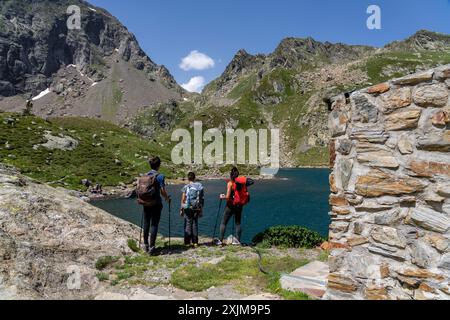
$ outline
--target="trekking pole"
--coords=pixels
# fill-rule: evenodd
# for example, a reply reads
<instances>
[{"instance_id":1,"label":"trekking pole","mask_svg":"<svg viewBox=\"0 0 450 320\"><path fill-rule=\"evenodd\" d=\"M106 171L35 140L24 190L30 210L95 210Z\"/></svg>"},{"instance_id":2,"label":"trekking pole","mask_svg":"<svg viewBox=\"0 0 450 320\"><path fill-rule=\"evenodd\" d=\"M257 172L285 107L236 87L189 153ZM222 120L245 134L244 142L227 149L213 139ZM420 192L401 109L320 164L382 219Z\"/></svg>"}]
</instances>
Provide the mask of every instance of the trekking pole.
<instances>
[{"instance_id":1,"label":"trekking pole","mask_svg":"<svg viewBox=\"0 0 450 320\"><path fill-rule=\"evenodd\" d=\"M169 205L168 203L169 207L169 249L171 245L171 199L169 199Z\"/></svg>"},{"instance_id":2,"label":"trekking pole","mask_svg":"<svg viewBox=\"0 0 450 320\"><path fill-rule=\"evenodd\" d=\"M143 228L144 212L145 211L142 211L140 229L139 244L139 249L141 249L142 232Z\"/></svg>"},{"instance_id":3,"label":"trekking pole","mask_svg":"<svg viewBox=\"0 0 450 320\"><path fill-rule=\"evenodd\" d=\"M217 229L218 222L221 209L222 203L222 199L220 199L218 211L216 217L215 225L213 235L212 242L214 245L214 240Z\"/></svg>"},{"instance_id":4,"label":"trekking pole","mask_svg":"<svg viewBox=\"0 0 450 320\"><path fill-rule=\"evenodd\" d=\"M235 214L233 221L233 243L234 245L234 240L236 237L236 216Z\"/></svg>"}]
</instances>

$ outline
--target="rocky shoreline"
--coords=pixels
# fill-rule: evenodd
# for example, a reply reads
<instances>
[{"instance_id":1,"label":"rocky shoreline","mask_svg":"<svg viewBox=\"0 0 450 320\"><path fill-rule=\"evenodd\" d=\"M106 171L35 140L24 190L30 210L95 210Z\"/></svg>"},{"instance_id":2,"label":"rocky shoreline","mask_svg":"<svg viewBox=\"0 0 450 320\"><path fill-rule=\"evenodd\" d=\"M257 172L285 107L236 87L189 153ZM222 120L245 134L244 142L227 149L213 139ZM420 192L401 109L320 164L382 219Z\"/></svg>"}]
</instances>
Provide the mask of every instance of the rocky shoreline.
<instances>
[{"instance_id":1,"label":"rocky shoreline","mask_svg":"<svg viewBox=\"0 0 450 320\"><path fill-rule=\"evenodd\" d=\"M77 196L82 199L88 202L91 201L104 201L116 199L128 198L133 197L135 188L134 185L122 185L124 186L105 187L102 193L96 194L89 192L82 192L68 191L73 195ZM205 175L197 177L199 181L209 181L226 180L229 178L225 175ZM267 175L249 175L248 177L256 181L273 180L280 179L275 176ZM186 179L167 179L167 185L181 185L186 184ZM317 167L319 166L302 166L304 167L290 168L285 169L328 169L328 166Z\"/></svg>"},{"instance_id":2,"label":"rocky shoreline","mask_svg":"<svg viewBox=\"0 0 450 320\"><path fill-rule=\"evenodd\" d=\"M87 202L92 201L103 201L116 199L127 198L133 197L135 189L134 185L125 185L127 186L105 187L102 192L97 194L89 192L90 191L85 192L67 191L71 194L78 197ZM229 179L225 176L202 176L198 177L198 181L206 181L225 180ZM166 183L169 185L182 185L187 183L187 181L182 179L167 179ZM256 181L261 180L271 180L276 179L276 177L270 176L258 176L248 176Z\"/></svg>"}]
</instances>

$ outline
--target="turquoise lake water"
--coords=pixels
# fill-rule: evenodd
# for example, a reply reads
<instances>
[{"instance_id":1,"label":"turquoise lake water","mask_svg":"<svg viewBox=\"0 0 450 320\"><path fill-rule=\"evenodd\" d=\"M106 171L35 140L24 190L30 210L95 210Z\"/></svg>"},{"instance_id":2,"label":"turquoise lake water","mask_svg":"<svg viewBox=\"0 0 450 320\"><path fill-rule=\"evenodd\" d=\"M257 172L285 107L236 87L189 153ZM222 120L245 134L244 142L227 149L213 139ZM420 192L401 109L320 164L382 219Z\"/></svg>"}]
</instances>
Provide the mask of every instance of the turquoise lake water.
<instances>
[{"instance_id":1,"label":"turquoise lake water","mask_svg":"<svg viewBox=\"0 0 450 320\"><path fill-rule=\"evenodd\" d=\"M328 203L329 189L328 176L330 171L326 169L284 169L279 172L276 179L256 181L255 185L250 187L251 201L244 209L242 225L243 229L242 241L249 244L253 237L258 233L272 226L283 225L297 225L306 227L327 236L330 219L328 215L329 209ZM219 204L218 195L226 191L226 181L203 181L206 192L204 216L199 223L199 233L203 236L212 237ZM116 200L97 201L92 204L116 216L140 226L142 208L137 204L135 199L114 199ZM171 230L172 236L182 237L184 220L179 216L180 191L183 186L177 185L170 185L168 190L172 197ZM165 205L160 223L159 232L167 237L169 229L169 216L167 204ZM226 235L233 234L233 219L228 226ZM223 212L223 205L219 215L221 219Z\"/></svg>"}]
</instances>

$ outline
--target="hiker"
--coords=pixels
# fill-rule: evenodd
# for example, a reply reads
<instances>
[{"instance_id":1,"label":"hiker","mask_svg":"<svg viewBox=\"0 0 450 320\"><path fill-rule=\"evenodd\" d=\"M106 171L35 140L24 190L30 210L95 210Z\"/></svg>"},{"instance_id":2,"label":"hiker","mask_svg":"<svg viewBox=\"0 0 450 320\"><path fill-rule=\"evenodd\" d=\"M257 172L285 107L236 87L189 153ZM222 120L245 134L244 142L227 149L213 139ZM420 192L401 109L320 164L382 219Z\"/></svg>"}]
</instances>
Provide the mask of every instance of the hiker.
<instances>
[{"instance_id":1,"label":"hiker","mask_svg":"<svg viewBox=\"0 0 450 320\"><path fill-rule=\"evenodd\" d=\"M219 195L221 200L226 200L226 205L222 222L220 228L220 238L219 244L224 245L224 235L226 227L230 219L234 216L236 228L236 236L238 241L240 242L242 233L241 223L243 208L250 200L250 196L248 192L247 187L254 184L253 180L243 176L239 176L239 172L237 168L233 167L230 173L230 179L227 184L227 193Z\"/></svg>"},{"instance_id":2,"label":"hiker","mask_svg":"<svg viewBox=\"0 0 450 320\"><path fill-rule=\"evenodd\" d=\"M198 219L203 216L204 196L204 189L202 184L196 181L196 175L192 172L188 172L188 179L189 183L182 188L182 196L181 201L180 216L184 218L184 242L186 246L191 245L191 244L195 247L197 247L199 242L198 235Z\"/></svg>"},{"instance_id":3,"label":"hiker","mask_svg":"<svg viewBox=\"0 0 450 320\"><path fill-rule=\"evenodd\" d=\"M33 103L32 99L31 98L27 100L25 110L23 112L23 116L30 116L32 115Z\"/></svg>"},{"instance_id":4,"label":"hiker","mask_svg":"<svg viewBox=\"0 0 450 320\"><path fill-rule=\"evenodd\" d=\"M139 204L143 205L144 224L143 228L145 251L151 255L154 255L156 250L156 241L161 214L163 207L161 195L165 200L168 203L172 200L167 193L165 187L165 178L163 174L159 173L159 170L161 166L161 161L159 157L155 157L149 161L151 171L144 177L139 178L136 191ZM150 243L149 240L149 234L150 238Z\"/></svg>"},{"instance_id":5,"label":"hiker","mask_svg":"<svg viewBox=\"0 0 450 320\"><path fill-rule=\"evenodd\" d=\"M90 192L93 194L102 194L103 192L102 187L103 186L98 183L93 187L91 186Z\"/></svg>"}]
</instances>

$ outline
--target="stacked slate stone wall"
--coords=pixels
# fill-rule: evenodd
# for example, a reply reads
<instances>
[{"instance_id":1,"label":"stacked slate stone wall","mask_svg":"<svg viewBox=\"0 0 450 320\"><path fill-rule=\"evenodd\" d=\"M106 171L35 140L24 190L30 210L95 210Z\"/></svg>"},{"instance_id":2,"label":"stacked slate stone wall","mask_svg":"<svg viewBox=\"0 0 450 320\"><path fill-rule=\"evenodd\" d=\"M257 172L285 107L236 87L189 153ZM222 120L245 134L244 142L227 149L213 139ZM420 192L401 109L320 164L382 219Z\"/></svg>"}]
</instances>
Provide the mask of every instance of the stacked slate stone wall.
<instances>
[{"instance_id":1,"label":"stacked slate stone wall","mask_svg":"<svg viewBox=\"0 0 450 320\"><path fill-rule=\"evenodd\" d=\"M450 86L450 65L447 65L333 98L329 124L332 136L331 149L330 201L332 222L330 226L330 272L326 298L333 299L450 299Z\"/></svg>"}]
</instances>

